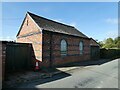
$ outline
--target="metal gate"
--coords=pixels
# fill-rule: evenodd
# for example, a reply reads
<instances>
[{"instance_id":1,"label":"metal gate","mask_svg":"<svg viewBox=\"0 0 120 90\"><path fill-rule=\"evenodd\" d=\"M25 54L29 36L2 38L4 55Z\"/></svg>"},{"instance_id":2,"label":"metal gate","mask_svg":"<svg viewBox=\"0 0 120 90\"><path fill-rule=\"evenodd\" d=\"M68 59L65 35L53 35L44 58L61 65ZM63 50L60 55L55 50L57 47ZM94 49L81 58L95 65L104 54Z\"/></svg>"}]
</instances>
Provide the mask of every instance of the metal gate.
<instances>
[{"instance_id":1,"label":"metal gate","mask_svg":"<svg viewBox=\"0 0 120 90\"><path fill-rule=\"evenodd\" d=\"M32 61L31 56L31 45L26 44L14 43L8 43L6 47L6 55L5 68L5 72L12 72L19 71L31 68Z\"/></svg>"}]
</instances>

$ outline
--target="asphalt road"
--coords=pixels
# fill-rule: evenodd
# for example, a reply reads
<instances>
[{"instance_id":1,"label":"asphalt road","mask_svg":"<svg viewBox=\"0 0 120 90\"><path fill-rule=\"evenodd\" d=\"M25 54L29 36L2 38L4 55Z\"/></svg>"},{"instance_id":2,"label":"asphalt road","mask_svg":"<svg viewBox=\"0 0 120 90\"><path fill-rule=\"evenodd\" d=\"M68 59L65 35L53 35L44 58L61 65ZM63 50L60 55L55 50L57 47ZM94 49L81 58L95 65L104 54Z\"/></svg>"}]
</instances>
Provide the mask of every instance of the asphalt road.
<instances>
[{"instance_id":1,"label":"asphalt road","mask_svg":"<svg viewBox=\"0 0 120 90\"><path fill-rule=\"evenodd\" d=\"M19 87L26 88L118 88L118 61L120 61L120 59L117 59L100 65L96 65L81 67L77 69L61 73L61 74L56 75L51 78L44 79L42 80L38 80L38 81L27 84L20 85Z\"/></svg>"}]
</instances>

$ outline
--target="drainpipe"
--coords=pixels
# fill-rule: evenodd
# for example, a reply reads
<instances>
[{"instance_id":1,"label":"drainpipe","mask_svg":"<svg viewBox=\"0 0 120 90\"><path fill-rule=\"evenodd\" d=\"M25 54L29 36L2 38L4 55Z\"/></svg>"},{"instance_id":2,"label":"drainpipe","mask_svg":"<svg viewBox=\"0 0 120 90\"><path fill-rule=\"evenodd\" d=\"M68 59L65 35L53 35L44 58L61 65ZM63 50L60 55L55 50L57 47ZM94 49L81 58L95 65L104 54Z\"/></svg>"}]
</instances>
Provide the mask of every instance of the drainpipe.
<instances>
[{"instance_id":1,"label":"drainpipe","mask_svg":"<svg viewBox=\"0 0 120 90\"><path fill-rule=\"evenodd\" d=\"M50 60L49 67L52 67L52 32L50 32Z\"/></svg>"}]
</instances>

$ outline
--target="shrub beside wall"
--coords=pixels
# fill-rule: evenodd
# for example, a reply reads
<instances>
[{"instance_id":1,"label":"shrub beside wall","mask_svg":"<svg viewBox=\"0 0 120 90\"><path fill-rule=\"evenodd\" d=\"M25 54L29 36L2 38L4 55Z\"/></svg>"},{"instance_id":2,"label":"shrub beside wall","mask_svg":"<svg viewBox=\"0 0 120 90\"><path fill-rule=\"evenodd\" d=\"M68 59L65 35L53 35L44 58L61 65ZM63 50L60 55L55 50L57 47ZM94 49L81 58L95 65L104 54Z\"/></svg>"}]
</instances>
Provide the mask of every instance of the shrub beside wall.
<instances>
[{"instance_id":1,"label":"shrub beside wall","mask_svg":"<svg viewBox=\"0 0 120 90\"><path fill-rule=\"evenodd\" d=\"M100 58L111 59L113 59L120 58L120 49L100 49Z\"/></svg>"}]
</instances>

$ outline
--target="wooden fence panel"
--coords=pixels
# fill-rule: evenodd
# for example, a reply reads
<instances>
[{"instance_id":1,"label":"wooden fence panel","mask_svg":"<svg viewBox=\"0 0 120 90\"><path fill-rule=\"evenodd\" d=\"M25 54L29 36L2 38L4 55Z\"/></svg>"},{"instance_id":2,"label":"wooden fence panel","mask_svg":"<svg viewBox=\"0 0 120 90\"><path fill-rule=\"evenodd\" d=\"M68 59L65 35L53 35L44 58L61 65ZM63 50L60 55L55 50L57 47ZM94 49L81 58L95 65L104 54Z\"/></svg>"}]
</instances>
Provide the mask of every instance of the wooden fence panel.
<instances>
[{"instance_id":1,"label":"wooden fence panel","mask_svg":"<svg viewBox=\"0 0 120 90\"><path fill-rule=\"evenodd\" d=\"M19 71L31 68L32 63L31 50L31 46L27 44L21 44L13 43L9 43L5 46L7 47L6 50L6 56L5 67L5 71L8 72L12 72Z\"/></svg>"}]
</instances>

